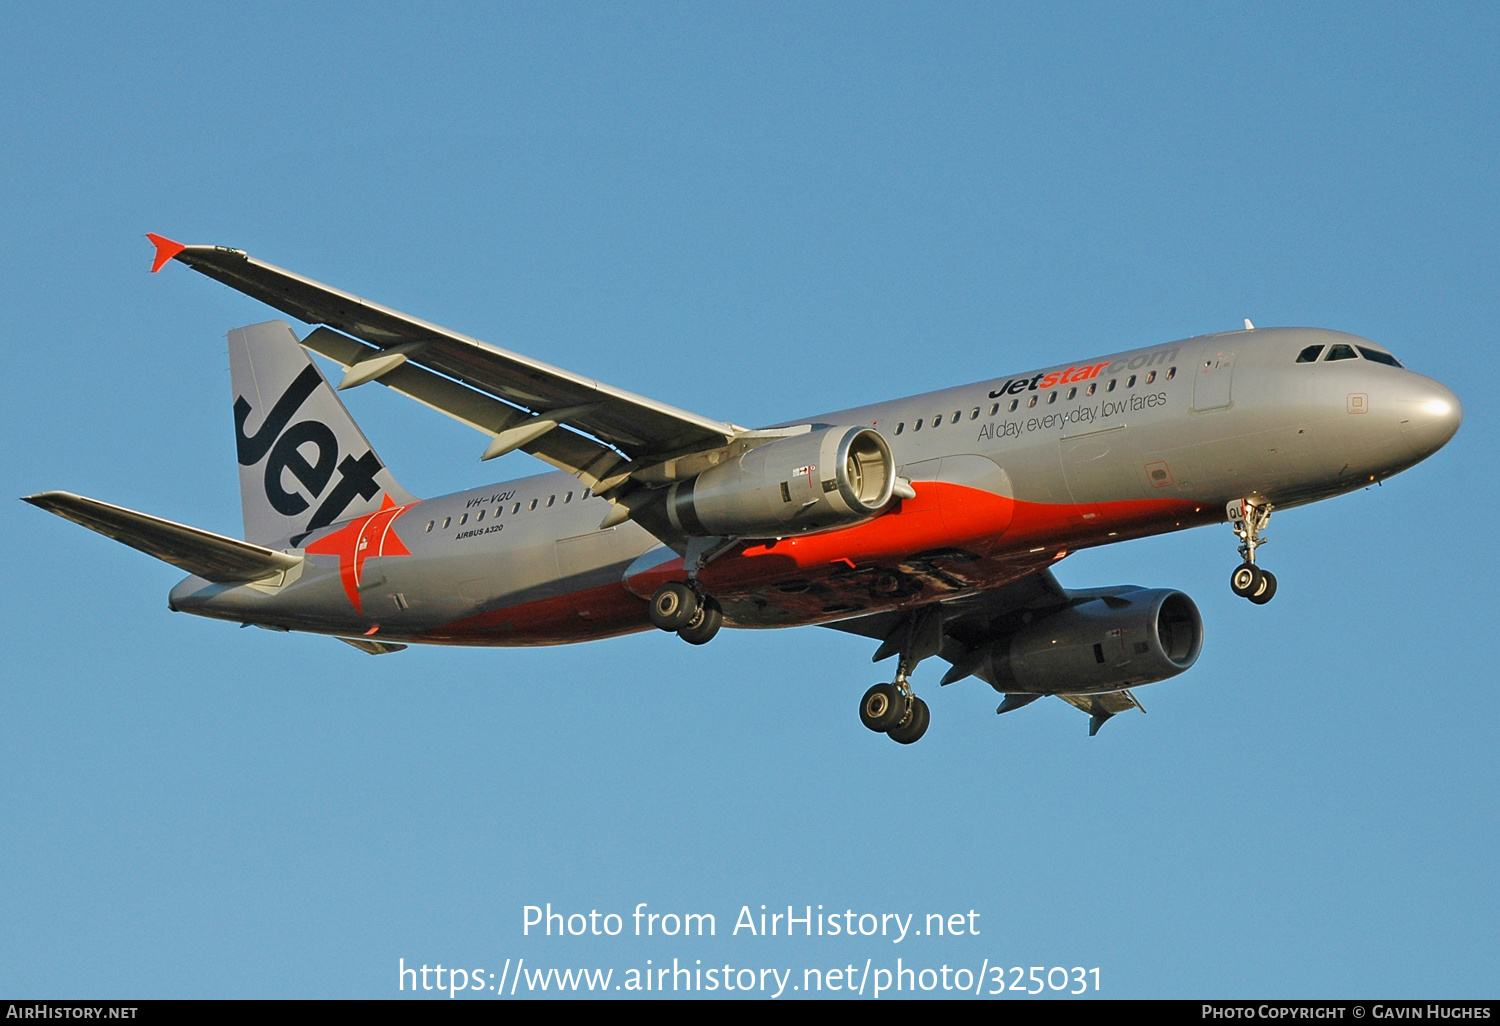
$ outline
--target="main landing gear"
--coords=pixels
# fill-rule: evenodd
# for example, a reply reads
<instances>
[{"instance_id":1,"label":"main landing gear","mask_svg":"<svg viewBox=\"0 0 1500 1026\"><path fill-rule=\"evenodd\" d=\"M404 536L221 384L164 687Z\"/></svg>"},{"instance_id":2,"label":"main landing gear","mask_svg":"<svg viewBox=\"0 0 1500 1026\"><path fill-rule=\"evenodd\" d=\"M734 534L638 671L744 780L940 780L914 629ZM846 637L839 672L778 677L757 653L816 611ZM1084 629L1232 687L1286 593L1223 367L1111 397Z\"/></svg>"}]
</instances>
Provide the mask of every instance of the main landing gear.
<instances>
[{"instance_id":1,"label":"main landing gear","mask_svg":"<svg viewBox=\"0 0 1500 1026\"><path fill-rule=\"evenodd\" d=\"M926 702L912 694L904 680L899 683L878 683L867 691L861 701L859 713L861 722L872 731L885 733L893 740L903 744L912 744L922 737L930 723L930 712Z\"/></svg>"},{"instance_id":2,"label":"main landing gear","mask_svg":"<svg viewBox=\"0 0 1500 1026\"><path fill-rule=\"evenodd\" d=\"M662 630L675 633L692 645L705 645L718 633L723 621L722 609L717 601L703 592L697 576L704 566L733 549L741 540L736 537L689 537L683 563L687 570L687 582L669 582L659 587L652 596L648 615L653 625Z\"/></svg>"},{"instance_id":3,"label":"main landing gear","mask_svg":"<svg viewBox=\"0 0 1500 1026\"><path fill-rule=\"evenodd\" d=\"M884 733L900 744L912 744L924 735L930 723L930 712L927 704L913 693L908 678L922 660L939 653L943 643L943 612L936 604L908 613L886 637L873 657L876 662L900 653L894 682L874 684L862 697L859 712L861 722L870 730Z\"/></svg>"},{"instance_id":4,"label":"main landing gear","mask_svg":"<svg viewBox=\"0 0 1500 1026\"><path fill-rule=\"evenodd\" d=\"M1261 532L1268 524L1273 507L1270 503L1245 498L1231 501L1225 509L1236 535L1241 541L1239 551L1244 561L1232 572L1230 584L1234 593L1256 604L1265 604L1275 596L1277 584L1274 574L1258 567L1255 561L1257 548L1268 540Z\"/></svg>"},{"instance_id":5,"label":"main landing gear","mask_svg":"<svg viewBox=\"0 0 1500 1026\"><path fill-rule=\"evenodd\" d=\"M683 640L695 645L705 644L716 635L722 624L723 615L720 606L713 598L702 595L687 584L670 582L658 588L652 598L648 614L653 625L664 631L677 633Z\"/></svg>"}]
</instances>

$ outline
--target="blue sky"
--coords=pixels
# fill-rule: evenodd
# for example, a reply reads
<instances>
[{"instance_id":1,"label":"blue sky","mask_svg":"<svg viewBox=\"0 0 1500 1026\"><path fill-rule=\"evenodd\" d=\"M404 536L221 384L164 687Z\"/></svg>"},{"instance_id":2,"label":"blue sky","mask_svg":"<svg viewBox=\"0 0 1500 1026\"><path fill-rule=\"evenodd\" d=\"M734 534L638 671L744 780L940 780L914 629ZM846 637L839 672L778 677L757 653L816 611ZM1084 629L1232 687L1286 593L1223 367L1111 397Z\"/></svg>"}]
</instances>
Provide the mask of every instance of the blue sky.
<instances>
[{"instance_id":1,"label":"blue sky","mask_svg":"<svg viewBox=\"0 0 1500 1026\"><path fill-rule=\"evenodd\" d=\"M145 232L227 245L489 341L716 418L764 423L1240 325L1310 324L1364 334L1458 391L1467 420L1447 449L1381 487L1276 516L1263 558L1281 579L1275 603L1256 609L1228 593L1235 548L1227 526L1072 555L1057 572L1069 587L1129 583L1185 589L1204 611L1207 645L1194 670L1139 693L1150 715L1121 716L1090 740L1083 715L1050 700L997 720L994 693L973 679L938 691L935 663L916 675L934 718L922 744L901 749L857 725L857 697L890 669L870 666L871 644L827 630L725 634L700 651L657 633L579 647L507 651L414 650L374 660L326 638L243 630L166 611L174 570L13 500L2 504L5 672L0 706L0 991L16 996L391 996L405 964L637 967L676 959L786 968L864 963L1100 966L1104 996L1493 996L1496 984L1495 560L1484 517L1500 504L1494 473L1500 16L1492 5L515 5L263 6L10 4L0 14L0 289L6 374L0 496L61 487L231 534L239 528L224 331L272 312L178 266L151 278ZM424 496L535 471L522 454L479 466L480 437L378 389L358 389L348 404L403 485ZM906 913L979 911L981 935L889 941L725 937L742 904ZM702 940L522 937L522 906L550 902L561 910L714 912L720 936Z\"/></svg>"}]
</instances>

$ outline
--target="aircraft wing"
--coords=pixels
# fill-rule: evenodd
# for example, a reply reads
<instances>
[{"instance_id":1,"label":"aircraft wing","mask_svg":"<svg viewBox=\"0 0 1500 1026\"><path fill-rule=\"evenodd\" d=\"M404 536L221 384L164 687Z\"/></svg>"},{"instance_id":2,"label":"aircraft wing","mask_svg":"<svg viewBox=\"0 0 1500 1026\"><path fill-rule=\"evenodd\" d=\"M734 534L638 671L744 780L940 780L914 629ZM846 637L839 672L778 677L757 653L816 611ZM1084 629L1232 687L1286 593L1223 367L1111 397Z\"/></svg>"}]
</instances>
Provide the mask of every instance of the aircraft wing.
<instances>
[{"instance_id":1,"label":"aircraft wing","mask_svg":"<svg viewBox=\"0 0 1500 1026\"><path fill-rule=\"evenodd\" d=\"M273 577L297 566L303 558L62 491L52 491L24 497L25 501L215 583L244 583Z\"/></svg>"},{"instance_id":2,"label":"aircraft wing","mask_svg":"<svg viewBox=\"0 0 1500 1026\"><path fill-rule=\"evenodd\" d=\"M542 419L449 378L404 361L379 376L380 384L497 439ZM587 487L603 491L599 484L634 468L618 451L593 438L566 430L550 430L515 445L521 450L579 477ZM378 354L380 350L326 327L319 327L301 341L302 346L353 369Z\"/></svg>"},{"instance_id":3,"label":"aircraft wing","mask_svg":"<svg viewBox=\"0 0 1500 1026\"><path fill-rule=\"evenodd\" d=\"M985 645L1022 625L1025 613L1045 613L1112 593L1112 588L1070 592L1063 588L1049 569L1044 567L999 587L959 599L935 602L912 610L886 612L825 624L830 628L882 640L873 662L901 654L909 672L922 659L936 654L952 665L940 683L945 685L964 679L980 668ZM1131 708L1146 711L1128 688L1112 692L1086 695L1058 694L1059 698L1090 716L1089 733L1093 737L1106 720ZM1007 694L996 712L1002 714L1027 705L1043 696L1035 693Z\"/></svg>"},{"instance_id":4,"label":"aircraft wing","mask_svg":"<svg viewBox=\"0 0 1500 1026\"><path fill-rule=\"evenodd\" d=\"M350 354L371 361L369 381L409 362L503 401L515 415L510 426L526 426L523 419L561 412L560 422L618 451L631 466L640 467L677 456L722 447L744 431L734 425L693 414L468 337L250 257L242 251L224 247L180 244L151 234L157 253L153 272L173 259L304 322L325 325L374 347L367 352Z\"/></svg>"}]
</instances>

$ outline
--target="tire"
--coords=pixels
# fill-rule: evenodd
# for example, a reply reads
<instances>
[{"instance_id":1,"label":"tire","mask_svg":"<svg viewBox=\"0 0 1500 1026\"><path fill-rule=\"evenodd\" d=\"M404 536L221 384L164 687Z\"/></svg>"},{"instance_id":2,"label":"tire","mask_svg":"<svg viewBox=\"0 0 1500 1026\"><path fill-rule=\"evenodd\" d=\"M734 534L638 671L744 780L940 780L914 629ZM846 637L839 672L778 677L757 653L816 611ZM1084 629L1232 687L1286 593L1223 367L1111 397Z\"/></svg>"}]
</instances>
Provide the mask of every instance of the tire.
<instances>
[{"instance_id":1,"label":"tire","mask_svg":"<svg viewBox=\"0 0 1500 1026\"><path fill-rule=\"evenodd\" d=\"M1239 597L1248 598L1255 594L1262 586L1264 573L1253 564L1246 562L1236 568L1231 575L1231 590Z\"/></svg>"},{"instance_id":2,"label":"tire","mask_svg":"<svg viewBox=\"0 0 1500 1026\"><path fill-rule=\"evenodd\" d=\"M1261 586L1248 597L1252 603L1263 605L1267 603L1274 597L1277 587L1275 575L1268 571L1261 571Z\"/></svg>"},{"instance_id":3,"label":"tire","mask_svg":"<svg viewBox=\"0 0 1500 1026\"><path fill-rule=\"evenodd\" d=\"M912 744L924 735L930 723L930 712L928 706L922 699L914 697L912 701L911 716L908 722L889 730L888 733L892 740L902 744Z\"/></svg>"},{"instance_id":4,"label":"tire","mask_svg":"<svg viewBox=\"0 0 1500 1026\"><path fill-rule=\"evenodd\" d=\"M871 687L862 698L859 711L861 722L869 729L876 732L887 732L903 719L907 712L905 697L894 684L880 683Z\"/></svg>"},{"instance_id":5,"label":"tire","mask_svg":"<svg viewBox=\"0 0 1500 1026\"><path fill-rule=\"evenodd\" d=\"M718 632L722 624L723 615L718 603L711 598L707 598L702 602L698 611L691 622L676 632L682 639L690 644L701 645L708 643Z\"/></svg>"},{"instance_id":6,"label":"tire","mask_svg":"<svg viewBox=\"0 0 1500 1026\"><path fill-rule=\"evenodd\" d=\"M671 582L661 586L653 595L648 614L653 625L664 631L675 632L687 626L698 612L700 604L695 593L683 583Z\"/></svg>"}]
</instances>

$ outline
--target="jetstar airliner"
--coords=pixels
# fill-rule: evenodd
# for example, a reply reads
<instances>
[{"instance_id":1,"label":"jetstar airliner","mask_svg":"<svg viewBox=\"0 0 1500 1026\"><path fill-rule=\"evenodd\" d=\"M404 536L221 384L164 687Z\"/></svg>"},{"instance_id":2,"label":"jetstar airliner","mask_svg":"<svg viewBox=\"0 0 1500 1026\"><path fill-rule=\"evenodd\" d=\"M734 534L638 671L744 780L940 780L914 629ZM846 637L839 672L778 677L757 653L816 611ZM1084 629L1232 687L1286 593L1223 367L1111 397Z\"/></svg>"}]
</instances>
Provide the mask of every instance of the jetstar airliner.
<instances>
[{"instance_id":1,"label":"jetstar airliner","mask_svg":"<svg viewBox=\"0 0 1500 1026\"><path fill-rule=\"evenodd\" d=\"M824 625L876 640L875 661L897 657L893 680L871 686L858 703L863 725L906 745L923 736L931 714L910 683L917 664L934 655L950 664L942 685L974 676L1003 695L1002 714L1053 695L1088 714L1091 735L1111 716L1140 705L1131 689L1185 672L1198 658L1204 633L1198 607L1181 591L1122 586L1073 591L1061 587L1049 569L1073 550L1228 521L1242 560L1231 572L1232 591L1257 605L1273 598L1277 579L1256 560L1270 514L1377 483L1438 451L1458 430L1463 410L1453 393L1366 339L1320 328L1261 328L1202 336L754 429L674 408L419 320L224 247L183 245L155 235L155 272L175 260L313 327L303 338L280 319L228 332L245 540L222 536L66 492L43 492L25 500L189 572L170 592L169 609L261 627L328 634L373 655L419 644L533 646L601 639L656 628L701 646L721 629ZM336 392L375 381L470 426L486 437L485 459L520 449L555 468L547 473L420 501L400 486L347 412ZM347 368L335 389L319 370L310 351Z\"/></svg>"}]
</instances>

